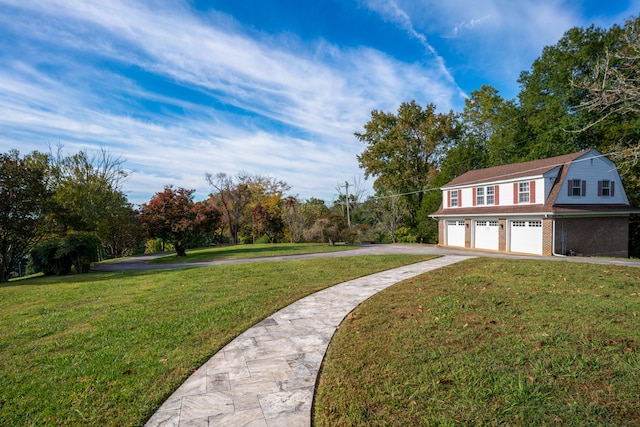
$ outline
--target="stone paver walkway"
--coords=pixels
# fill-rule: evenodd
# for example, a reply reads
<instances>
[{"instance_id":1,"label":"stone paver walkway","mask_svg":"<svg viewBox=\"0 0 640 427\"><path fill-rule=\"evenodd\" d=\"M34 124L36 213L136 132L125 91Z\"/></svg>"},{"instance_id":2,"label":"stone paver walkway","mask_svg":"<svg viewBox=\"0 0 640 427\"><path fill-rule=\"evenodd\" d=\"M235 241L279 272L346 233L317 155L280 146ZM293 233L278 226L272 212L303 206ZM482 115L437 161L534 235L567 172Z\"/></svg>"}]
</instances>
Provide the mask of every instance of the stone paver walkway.
<instances>
[{"instance_id":1,"label":"stone paver walkway","mask_svg":"<svg viewBox=\"0 0 640 427\"><path fill-rule=\"evenodd\" d=\"M362 302L376 293L402 280L473 257L451 255L382 272L342 283L304 298L279 311L243 333L216 354L193 374L161 407L145 426L206 426L309 426L311 422L311 409L317 375L329 343L335 331L346 315Z\"/></svg>"}]
</instances>

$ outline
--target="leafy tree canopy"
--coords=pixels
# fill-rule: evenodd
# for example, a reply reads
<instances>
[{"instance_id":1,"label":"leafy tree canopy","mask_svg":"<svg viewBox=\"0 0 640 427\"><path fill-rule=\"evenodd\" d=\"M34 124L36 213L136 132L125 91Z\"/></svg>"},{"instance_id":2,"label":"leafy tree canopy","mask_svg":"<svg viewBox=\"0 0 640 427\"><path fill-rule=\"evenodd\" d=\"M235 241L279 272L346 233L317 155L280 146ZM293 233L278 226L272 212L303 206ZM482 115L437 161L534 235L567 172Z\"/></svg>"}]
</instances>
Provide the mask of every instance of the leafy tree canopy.
<instances>
[{"instance_id":1,"label":"leafy tree canopy","mask_svg":"<svg viewBox=\"0 0 640 427\"><path fill-rule=\"evenodd\" d=\"M415 219L415 214L422 203L423 191L429 188L448 149L459 136L460 129L456 114L452 112L445 114L436 112L436 105L430 104L423 108L414 101L400 104L397 114L383 112L375 110L371 112L371 119L364 125L364 132L354 134L360 141L366 144L365 150L357 157L360 165L365 171L365 177L375 176L374 188L399 194L405 194L410 206L411 217Z\"/></svg>"},{"instance_id":2,"label":"leafy tree canopy","mask_svg":"<svg viewBox=\"0 0 640 427\"><path fill-rule=\"evenodd\" d=\"M212 204L205 202L193 202L193 195L194 191L181 188L174 190L172 186L166 186L164 191L156 193L148 204L143 204L139 218L143 228L151 238L160 238L172 244L175 248L178 256L186 256L186 250L195 239L204 233L213 231L218 226L220 215L218 210Z\"/></svg>"},{"instance_id":3,"label":"leafy tree canopy","mask_svg":"<svg viewBox=\"0 0 640 427\"><path fill-rule=\"evenodd\" d=\"M47 233L48 227L48 217L54 209L52 197L53 191L48 155L36 152L20 157L18 150L13 150L8 153L0 154L0 282L6 282L17 265Z\"/></svg>"}]
</instances>

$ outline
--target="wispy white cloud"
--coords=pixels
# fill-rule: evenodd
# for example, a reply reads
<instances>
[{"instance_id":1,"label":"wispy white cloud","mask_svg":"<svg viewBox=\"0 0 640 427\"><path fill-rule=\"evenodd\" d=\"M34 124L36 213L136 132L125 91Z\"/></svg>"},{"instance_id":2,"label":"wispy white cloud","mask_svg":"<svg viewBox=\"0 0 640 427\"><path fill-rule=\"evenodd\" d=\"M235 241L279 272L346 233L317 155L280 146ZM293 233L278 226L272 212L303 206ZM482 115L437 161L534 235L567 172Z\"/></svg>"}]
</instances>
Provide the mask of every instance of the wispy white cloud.
<instances>
[{"instance_id":1,"label":"wispy white cloud","mask_svg":"<svg viewBox=\"0 0 640 427\"><path fill-rule=\"evenodd\" d=\"M362 150L352 133L361 129L372 109L395 109L400 102L414 98L435 99L450 109L456 101L455 87L437 70L426 69L418 64L402 63L381 52L364 47L342 48L320 40L307 45L293 38L283 43L283 37L261 37L238 30L241 26L217 15L197 16L180 2L158 10L136 2L53 1L41 3L3 1L20 13L0 19L15 33L45 46L0 72L0 123L16 141L24 134L31 134L30 142L21 142L30 149L41 147L43 142L60 141L71 151L88 146L107 146L123 156L134 173L126 186L139 197L159 190L159 182L195 188L205 195L204 173L222 171L233 173L241 170L276 175L294 185L293 191L309 197L331 197L336 182L360 173L355 156ZM124 68L133 67L177 86L177 91L160 94L152 92L126 76L99 66L106 60ZM144 111L143 104L159 102L180 113ZM181 97L180 88L202 94L197 103ZM53 64L59 68L57 78L41 70Z\"/></svg>"},{"instance_id":2,"label":"wispy white cloud","mask_svg":"<svg viewBox=\"0 0 640 427\"><path fill-rule=\"evenodd\" d=\"M600 16L587 3L568 0L551 0L541 2L537 0L487 0L483 1L469 0L393 0L393 8L401 9L413 26L411 31L424 35L437 55L448 58L447 68L457 84L471 76L477 84L475 90L482 84L490 84L506 92L507 96L516 96L518 89L517 80L520 72L529 69L533 61L541 54L544 47L555 44L568 29L577 26L585 27L593 23L607 27L621 20L620 14ZM385 10L383 0L361 0L380 13ZM623 15L637 14L640 0L632 0ZM403 28L407 26L398 20L398 25ZM470 91L469 86L464 86L465 91ZM452 56L457 60L451 61Z\"/></svg>"},{"instance_id":3,"label":"wispy white cloud","mask_svg":"<svg viewBox=\"0 0 640 427\"><path fill-rule=\"evenodd\" d=\"M127 159L126 165L134 172L125 185L133 201L140 203L167 184L195 188L202 198L210 190L204 181L204 172L246 172L273 175L292 184L294 194L331 199L337 182L359 174L356 157L363 149L352 134L362 129L373 109L395 111L401 102L414 99L422 104L434 102L440 111L461 108L465 94L457 75L466 68L493 82L515 85L518 72L529 66L544 45L555 43L565 30L582 22L568 1L533 2L454 0L445 2L432 0L359 0L389 24L393 24L416 43L416 61L402 60L366 45L343 46L321 38L305 40L285 32L269 34L246 26L230 17L214 11L194 12L186 1L172 0L151 5L142 1L54 0L35 2L0 0L0 36L7 37L0 46L3 65L0 69L0 149L42 150L61 141L70 152L80 149L105 147ZM444 40L455 31L456 39Z\"/></svg>"},{"instance_id":4,"label":"wispy white cloud","mask_svg":"<svg viewBox=\"0 0 640 427\"><path fill-rule=\"evenodd\" d=\"M371 9L378 13L385 20L395 23L409 34L413 38L419 41L429 55L435 62L438 72L452 85L457 89L458 93L462 98L467 95L457 85L453 77L446 66L444 59L429 42L425 34L417 30L412 21L412 17L394 0L365 0L365 4Z\"/></svg>"},{"instance_id":5,"label":"wispy white cloud","mask_svg":"<svg viewBox=\"0 0 640 427\"><path fill-rule=\"evenodd\" d=\"M458 37L460 33L466 30L471 30L476 26L481 24L489 19L489 16L485 16L480 18L473 18L467 21L463 22L457 23L451 31L451 35L442 36L446 38L450 37L453 38Z\"/></svg>"}]
</instances>

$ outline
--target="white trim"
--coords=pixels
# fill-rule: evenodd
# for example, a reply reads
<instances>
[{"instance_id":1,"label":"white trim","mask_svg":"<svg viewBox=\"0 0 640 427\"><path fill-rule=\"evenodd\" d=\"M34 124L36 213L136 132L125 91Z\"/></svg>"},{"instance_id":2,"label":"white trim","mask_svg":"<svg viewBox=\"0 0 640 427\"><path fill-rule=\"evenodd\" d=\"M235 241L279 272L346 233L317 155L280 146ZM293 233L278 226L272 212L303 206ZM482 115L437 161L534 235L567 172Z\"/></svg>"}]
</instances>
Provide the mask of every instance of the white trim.
<instances>
[{"instance_id":1,"label":"white trim","mask_svg":"<svg viewBox=\"0 0 640 427\"><path fill-rule=\"evenodd\" d=\"M489 186L504 184L506 184L523 181L528 181L542 179L546 176L542 173L541 175L527 176L516 178L512 178L507 180L485 181L479 181L474 183L470 183L462 184L454 186L447 186L439 187L441 191L456 189L462 189L474 187Z\"/></svg>"},{"instance_id":2,"label":"white trim","mask_svg":"<svg viewBox=\"0 0 640 427\"><path fill-rule=\"evenodd\" d=\"M585 216L617 216L640 215L640 209L636 210L626 210L605 212L601 211L575 212L559 212L511 213L501 213L497 212L489 213L478 213L462 214L458 213L434 215L430 215L428 216L436 220L443 219L458 218L463 217L469 219L473 219L477 217L498 217L502 218L523 217L561 218L562 217Z\"/></svg>"}]
</instances>

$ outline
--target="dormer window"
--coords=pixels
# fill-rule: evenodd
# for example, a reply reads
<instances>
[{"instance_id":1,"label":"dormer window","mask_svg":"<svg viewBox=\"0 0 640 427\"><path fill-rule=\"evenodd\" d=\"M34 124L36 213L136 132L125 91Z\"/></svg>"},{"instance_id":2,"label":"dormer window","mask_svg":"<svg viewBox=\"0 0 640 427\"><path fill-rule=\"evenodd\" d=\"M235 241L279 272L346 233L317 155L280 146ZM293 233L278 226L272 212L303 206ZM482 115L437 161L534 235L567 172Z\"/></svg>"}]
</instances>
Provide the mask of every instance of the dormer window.
<instances>
[{"instance_id":1,"label":"dormer window","mask_svg":"<svg viewBox=\"0 0 640 427\"><path fill-rule=\"evenodd\" d=\"M458 205L458 190L453 190L451 191L450 192L450 206L453 207L457 207Z\"/></svg>"},{"instance_id":2,"label":"dormer window","mask_svg":"<svg viewBox=\"0 0 640 427\"><path fill-rule=\"evenodd\" d=\"M495 204L495 186L488 186L486 187L477 187L474 189L475 193L474 202L474 206L493 205Z\"/></svg>"},{"instance_id":3,"label":"dormer window","mask_svg":"<svg viewBox=\"0 0 640 427\"><path fill-rule=\"evenodd\" d=\"M486 187L486 203L487 205L491 205L495 204L495 187L493 186L489 186L491 187Z\"/></svg>"},{"instance_id":4,"label":"dormer window","mask_svg":"<svg viewBox=\"0 0 640 427\"><path fill-rule=\"evenodd\" d=\"M568 196L573 197L582 197L586 196L586 181L579 179L570 179L568 187Z\"/></svg>"},{"instance_id":5,"label":"dormer window","mask_svg":"<svg viewBox=\"0 0 640 427\"><path fill-rule=\"evenodd\" d=\"M580 197L581 195L582 184L580 179L573 179L572 182L572 196L575 196Z\"/></svg>"},{"instance_id":6,"label":"dormer window","mask_svg":"<svg viewBox=\"0 0 640 427\"><path fill-rule=\"evenodd\" d=\"M484 205L485 203L484 190L485 190L484 187L479 187L477 188L476 189L476 204L479 205Z\"/></svg>"},{"instance_id":7,"label":"dormer window","mask_svg":"<svg viewBox=\"0 0 640 427\"><path fill-rule=\"evenodd\" d=\"M518 203L529 203L530 199L530 183L528 182L521 182L518 186Z\"/></svg>"},{"instance_id":8,"label":"dormer window","mask_svg":"<svg viewBox=\"0 0 640 427\"><path fill-rule=\"evenodd\" d=\"M598 181L598 196L601 197L613 197L614 195L614 182L609 180L601 180L603 181Z\"/></svg>"}]
</instances>

